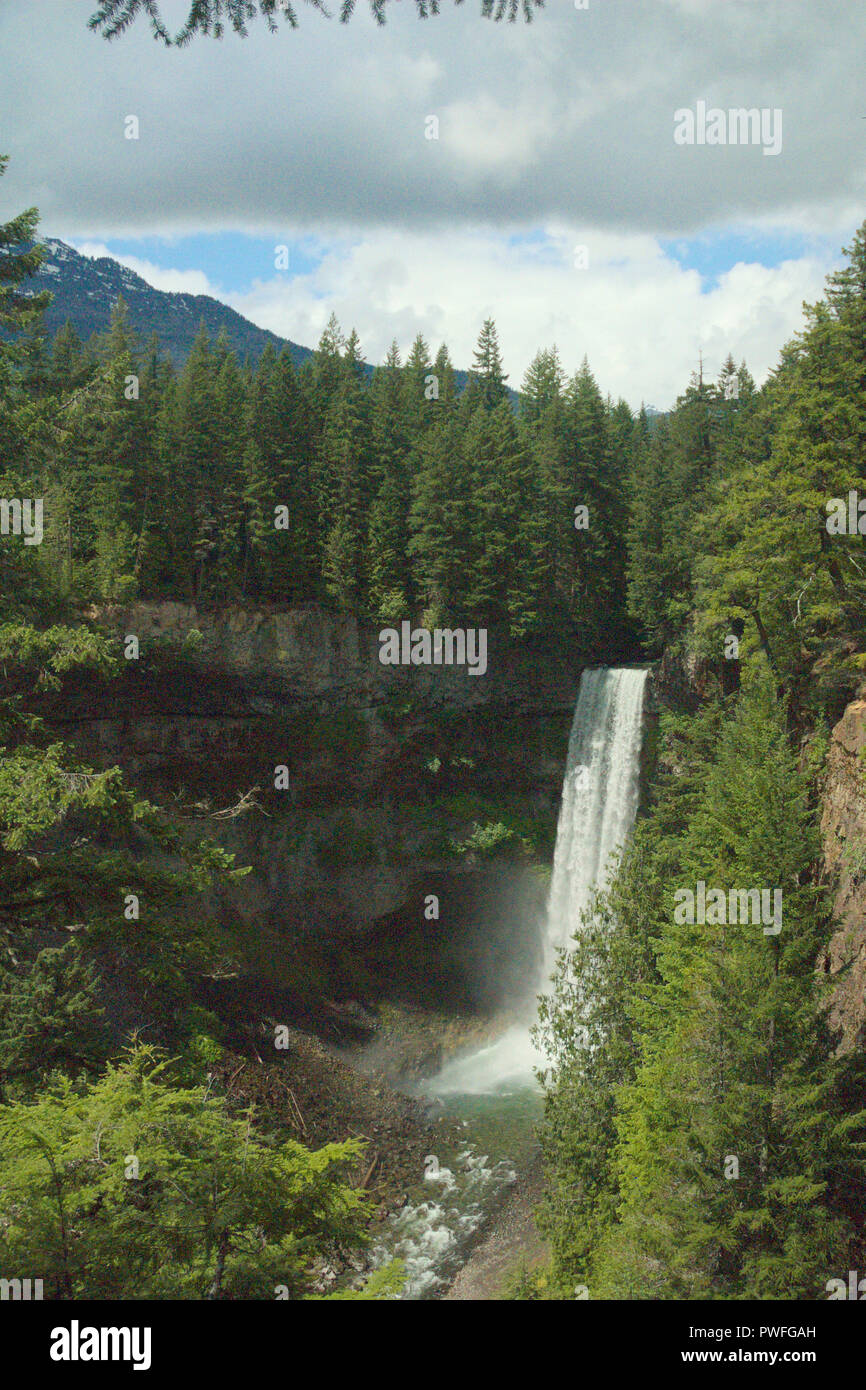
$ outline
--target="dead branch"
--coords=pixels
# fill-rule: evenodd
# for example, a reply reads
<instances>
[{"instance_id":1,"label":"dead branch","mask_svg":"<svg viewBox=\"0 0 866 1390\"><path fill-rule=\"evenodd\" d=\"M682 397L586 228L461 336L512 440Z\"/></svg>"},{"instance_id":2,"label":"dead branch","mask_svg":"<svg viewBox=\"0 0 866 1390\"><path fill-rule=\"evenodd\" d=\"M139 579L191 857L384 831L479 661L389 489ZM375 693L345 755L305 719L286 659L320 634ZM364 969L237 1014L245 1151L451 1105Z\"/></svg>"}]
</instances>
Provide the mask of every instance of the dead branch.
<instances>
[{"instance_id":1,"label":"dead branch","mask_svg":"<svg viewBox=\"0 0 866 1390\"><path fill-rule=\"evenodd\" d=\"M379 1162L379 1154L377 1153L370 1164L360 1185L360 1190L366 1189Z\"/></svg>"},{"instance_id":2,"label":"dead branch","mask_svg":"<svg viewBox=\"0 0 866 1390\"><path fill-rule=\"evenodd\" d=\"M260 787L256 786L245 794L238 793L240 800L232 807L226 808L220 811L210 813L210 819L232 819L250 810L255 809L267 816L269 815L258 802L253 799L255 793L261 791Z\"/></svg>"}]
</instances>

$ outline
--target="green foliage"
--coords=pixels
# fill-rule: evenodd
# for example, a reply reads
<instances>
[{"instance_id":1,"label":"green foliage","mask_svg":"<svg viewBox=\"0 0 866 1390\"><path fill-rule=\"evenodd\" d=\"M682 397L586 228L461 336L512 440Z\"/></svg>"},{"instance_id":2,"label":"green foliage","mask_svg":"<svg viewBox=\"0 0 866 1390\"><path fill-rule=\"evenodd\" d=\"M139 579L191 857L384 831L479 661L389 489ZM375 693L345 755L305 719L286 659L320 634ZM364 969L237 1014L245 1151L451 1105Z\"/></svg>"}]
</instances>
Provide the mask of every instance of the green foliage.
<instances>
[{"instance_id":1,"label":"green foliage","mask_svg":"<svg viewBox=\"0 0 866 1390\"><path fill-rule=\"evenodd\" d=\"M359 1143L332 1144L313 1152L292 1141L270 1139L256 1128L253 1114L232 1115L222 1098L203 1088L173 1085L168 1062L148 1047L139 1047L87 1087L58 1076L35 1101L0 1108L0 1266L26 1278L42 1278L51 1297L71 1298L246 1298L303 1297L313 1289L314 1260L336 1242L363 1242L366 1198L345 1182L345 1165L358 1158Z\"/></svg>"},{"instance_id":2,"label":"green foliage","mask_svg":"<svg viewBox=\"0 0 866 1390\"><path fill-rule=\"evenodd\" d=\"M469 836L462 840L450 840L451 849L457 855L469 855L482 859L493 859L503 854L510 855L517 849L527 855L531 853L531 845L524 839L518 836L513 829L500 822L491 822L481 825L475 822Z\"/></svg>"},{"instance_id":3,"label":"green foliage","mask_svg":"<svg viewBox=\"0 0 866 1390\"><path fill-rule=\"evenodd\" d=\"M8 496L37 496L47 502L44 547L4 535L0 558L0 1268L43 1281L50 1298L300 1298L315 1291L318 1265L343 1245L366 1241L367 1200L345 1177L362 1152L357 1141L311 1150L261 1130L252 1111L236 1115L211 1085L224 1049L218 1019L192 1002L193 977L234 973L233 948L213 919L192 907L193 895L243 876L229 853L133 790L118 767L94 768L75 758L52 723L81 679L100 690L122 666L111 643L84 621L59 621L75 599L120 600L164 584L169 573L185 594L226 596L236 583L271 583L290 597L303 582L305 557L274 556L254 518L263 497L297 482L281 431L291 373L284 362L266 363L255 388L266 394L274 417L260 439L261 472L246 480L234 450L249 384L223 341L212 347L202 334L180 380L167 377L154 354L144 360L120 305L86 368L72 334L60 336L50 372L28 377L26 355L4 337L0 347L0 485ZM34 234L35 213L0 227L0 316L6 329L25 327L42 302L19 294L18 285L37 266L40 253L9 250ZM174 1065L150 1045L118 1055L123 1036L142 1027L181 1043ZM356 751L365 731L351 713L330 735L337 752ZM399 1284L399 1270L385 1269L356 1298L392 1297ZM196 632L172 658L191 661L202 640ZM250 526L242 526L245 499L251 506Z\"/></svg>"},{"instance_id":4,"label":"green foliage","mask_svg":"<svg viewBox=\"0 0 866 1390\"><path fill-rule=\"evenodd\" d=\"M44 501L44 543L3 536L0 577L0 1265L46 1281L56 1297L314 1297L314 1264L338 1242L363 1243L366 1200L344 1180L357 1145L332 1145L316 1153L270 1136L197 1081L221 1061L224 1042L216 1018L192 1004L191 978L233 972L234 948L190 898L240 876L228 853L132 790L119 770L80 763L51 722L68 691L118 675L117 653L81 616L83 606L141 598L331 605L346 623L495 624L515 642L581 642L583 650L666 649L700 672L706 697L697 715L662 718L649 805L612 879L597 895L540 1008L539 1033L549 1057L542 1138L547 1184L538 1219L553 1251L550 1271L519 1274L512 1296L666 1298L816 1298L830 1271L854 1267L865 1196L861 1054L838 1058L827 1014L828 979L815 970L833 931L827 891L816 871L815 781L824 766L831 718L860 680L866 659L864 536L827 531L827 500L866 490L866 226L763 390L729 357L717 384L696 373L668 416L653 420L603 398L587 363L567 382L555 348L536 354L513 412L494 322L484 321L467 387L458 393L448 352L417 337L404 365L395 344L371 379L357 337L332 318L307 365L267 350L254 372L202 329L181 373L132 333L121 301L106 332L85 344L64 328L47 353L37 325L42 298L22 292L40 259L31 209L0 229L0 494ZM502 736L494 713L411 750L429 797L404 818L426 852L481 859L552 854L553 818L484 791L484 765ZM700 881L717 888L782 890L783 930L768 935L756 924L679 922L675 893ZM348 709L343 718L279 724L287 748L346 764L367 752L367 725ZM316 835L299 811L287 825L288 844L311 840L331 870L376 855L376 841L349 809ZM276 11L270 1L194 0L179 42ZM117 1001L179 1044L176 1064L142 1047L117 1060L124 1030ZM170 40L152 0L109 0L90 23L110 37L146 13L158 37ZM416 694L396 682L378 714L401 732L421 726ZM392 1298L402 1277L395 1267L330 1298ZM193 669L202 634L191 633L182 651L160 656ZM484 1L489 18L514 17L519 5ZM742 640L738 661L723 650L732 633ZM811 737L794 753L791 731Z\"/></svg>"},{"instance_id":5,"label":"green foliage","mask_svg":"<svg viewBox=\"0 0 866 1390\"><path fill-rule=\"evenodd\" d=\"M852 690L866 645L864 535L828 531L828 503L866 492L862 462L866 440L866 228L860 228L846 253L846 265L829 277L825 299L806 308L806 328L783 350L779 366L759 393L744 365L737 369L729 357L718 384L709 384L698 373L669 416L645 428L631 468L628 587L629 609L655 647L687 634L693 654L720 667L728 634L741 634L744 659L759 651L790 694L795 712L806 699L813 715L834 706L844 692ZM729 398L724 387L735 379L737 394Z\"/></svg>"},{"instance_id":6,"label":"green foliage","mask_svg":"<svg viewBox=\"0 0 866 1390\"><path fill-rule=\"evenodd\" d=\"M7 223L0 225L0 327L19 331L33 324L50 301L50 294L29 295L23 291L24 282L36 272L44 256L43 248L19 249L32 242L38 221L38 209L30 208L19 214ZM5 174L9 160L9 155L0 155L0 179ZM4 357L11 355L8 343L4 348Z\"/></svg>"},{"instance_id":7,"label":"green foliage","mask_svg":"<svg viewBox=\"0 0 866 1390\"><path fill-rule=\"evenodd\" d=\"M292 604L315 601L367 622L432 621L434 626L496 624L521 641L581 629L585 645L631 641L624 580L625 478L636 425L626 405L604 402L586 363L566 390L554 354L527 380L528 404L516 417L508 391L494 322L485 320L466 388L458 395L446 345L434 357L419 334L404 365L395 346L372 376L364 370L356 333L345 336L333 316L311 358L297 371L289 351L266 348L255 371L240 366L223 333L213 343L202 325L179 373L154 339L144 345L132 329L121 297L107 329L82 346L67 325L56 335L47 368L9 355L8 459L0 441L0 477L9 496L40 496L44 503L44 541L36 548L13 536L0 553L0 575L24 618L140 598ZM576 505L590 507L590 530L574 531ZM30 250L23 250L11 263L32 271Z\"/></svg>"},{"instance_id":8,"label":"green foliage","mask_svg":"<svg viewBox=\"0 0 866 1390\"><path fill-rule=\"evenodd\" d=\"M246 872L232 868L232 856L211 841L194 842L156 806L129 790L118 767L97 771L76 761L37 718L24 710L19 694L0 701L0 829L0 994L0 1081L17 1085L44 1077L59 1057L74 1066L92 1066L110 1045L101 1027L98 980L109 964L112 979L133 978L143 1001L153 993L167 1010L172 998L186 993L189 972L226 961L231 951L217 930L190 910L190 895ZM22 625L4 624L0 630L0 650L23 684L37 682L53 688L62 674L86 666L111 671L102 640L80 629L53 628L40 633ZM129 916L134 898L139 902L139 916Z\"/></svg>"},{"instance_id":9,"label":"green foliage","mask_svg":"<svg viewBox=\"0 0 866 1390\"><path fill-rule=\"evenodd\" d=\"M501 1297L508 1301L545 1301L551 1298L551 1284L549 1270L545 1268L529 1268L523 1260L516 1270L511 1273L506 1280Z\"/></svg>"},{"instance_id":10,"label":"green foliage","mask_svg":"<svg viewBox=\"0 0 866 1390\"><path fill-rule=\"evenodd\" d=\"M634 1075L635 1026L630 1012L656 976L651 952L654 910L660 895L660 876L646 828L639 828L608 895L599 894L574 938L574 947L560 958L552 993L540 1001L538 1036L552 1067L545 1079L545 1109L541 1135L547 1183L538 1216L539 1229L549 1238L552 1247L551 1290L569 1299L578 1283L595 1290L594 1266L598 1244L615 1219L618 1195L614 1157L617 1088Z\"/></svg>"},{"instance_id":11,"label":"green foliage","mask_svg":"<svg viewBox=\"0 0 866 1390\"><path fill-rule=\"evenodd\" d=\"M807 323L762 391L729 357L717 385L697 373L667 418L640 418L630 441L627 606L652 647L700 671L708 697L720 686L734 702L727 708L709 697L697 716L663 717L649 808L609 889L600 895L557 974L552 997L541 1007L540 1033L554 1064L547 1086L543 1144L548 1183L539 1219L553 1246L553 1284L563 1298L580 1282L597 1298L816 1298L831 1271L858 1260L857 1228L866 1195L863 1167L862 1055L837 1059L827 1016L827 977L815 971L833 931L827 889L819 885L815 785L823 770L830 722L856 686L864 652L863 536L828 533L827 502L866 488L861 462L866 434L866 229L861 229L821 303L808 309ZM770 936L754 925L677 924L674 892L701 882L725 891L758 887L782 891L783 930ZM791 748L790 730L811 735L799 758ZM549 468L559 460L548 442ZM724 1173L736 1159L739 1177ZM531 386L539 392L540 362Z\"/></svg>"},{"instance_id":12,"label":"green foliage","mask_svg":"<svg viewBox=\"0 0 866 1390\"><path fill-rule=\"evenodd\" d=\"M603 894L560 968L552 1000L542 1008L542 1032L555 1063L547 1088L544 1151L550 1179L541 1219L554 1249L554 1273L565 1296L575 1281L587 1284L594 1298L819 1298L830 1270L848 1267L857 1233L855 1214L863 1197L866 1113L856 1099L863 1058L837 1059L826 1017L827 983L814 969L833 929L825 890L812 880L818 845L807 771L801 771L788 742L785 714L765 673L756 673L729 714L710 708L698 720L673 722L666 731L668 763L688 774L668 773L651 815L640 825L609 892ZM744 922L678 924L675 891L701 881L725 889L772 885L782 889L783 921L778 935Z\"/></svg>"},{"instance_id":13,"label":"green foliage","mask_svg":"<svg viewBox=\"0 0 866 1390\"><path fill-rule=\"evenodd\" d=\"M307 1295L314 1301L385 1301L397 1298L405 1282L404 1266L400 1260L394 1260L387 1265L374 1271L359 1288L341 1288L325 1295Z\"/></svg>"}]
</instances>

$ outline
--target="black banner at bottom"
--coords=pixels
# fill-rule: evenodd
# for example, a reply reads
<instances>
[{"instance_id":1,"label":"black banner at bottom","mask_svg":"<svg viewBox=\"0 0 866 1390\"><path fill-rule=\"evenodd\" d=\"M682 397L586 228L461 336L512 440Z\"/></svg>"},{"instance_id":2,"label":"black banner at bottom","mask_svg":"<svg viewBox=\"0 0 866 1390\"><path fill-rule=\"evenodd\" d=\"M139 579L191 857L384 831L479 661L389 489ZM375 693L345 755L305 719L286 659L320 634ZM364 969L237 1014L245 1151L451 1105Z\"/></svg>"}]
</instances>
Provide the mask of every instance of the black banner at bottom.
<instances>
[{"instance_id":1,"label":"black banner at bottom","mask_svg":"<svg viewBox=\"0 0 866 1390\"><path fill-rule=\"evenodd\" d=\"M711 1369L811 1370L825 1380L861 1354L865 1315L841 1304L861 1301L859 1296L822 1302L658 1303L645 1302L473 1303L470 1307L432 1302L351 1303L303 1302L244 1303L50 1302L15 1300L0 1303L5 1363L59 1380L114 1375L219 1375L221 1379L271 1374L278 1366L295 1381L378 1367L392 1376L405 1360L405 1372L448 1375L449 1363L464 1383L475 1356L488 1375L490 1356L522 1347L545 1363L558 1344L544 1341L520 1342L521 1333L566 1338L570 1356L591 1357L608 1372L669 1373L677 1367L689 1379Z\"/></svg>"}]
</instances>

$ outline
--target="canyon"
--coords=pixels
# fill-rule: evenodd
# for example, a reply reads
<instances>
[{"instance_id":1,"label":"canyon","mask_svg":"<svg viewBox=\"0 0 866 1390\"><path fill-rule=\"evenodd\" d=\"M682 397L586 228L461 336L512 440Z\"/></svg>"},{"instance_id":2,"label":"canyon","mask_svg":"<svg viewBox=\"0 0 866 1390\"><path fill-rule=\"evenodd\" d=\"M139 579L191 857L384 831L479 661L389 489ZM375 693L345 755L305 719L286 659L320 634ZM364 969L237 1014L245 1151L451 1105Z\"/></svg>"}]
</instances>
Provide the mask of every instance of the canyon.
<instances>
[{"instance_id":1,"label":"canyon","mask_svg":"<svg viewBox=\"0 0 866 1390\"><path fill-rule=\"evenodd\" d=\"M460 666L401 668L380 663L377 631L315 606L255 610L162 602L93 610L89 616L116 639L118 652L135 636L139 653L112 682L77 677L42 698L53 722L93 766L121 765L141 791L174 809L190 834L211 834L251 872L198 905L239 944L238 966L228 978L203 981L200 1002L218 1015L236 1052L263 1052L281 1027L289 1052L279 1055L301 1118L300 1136L312 1143L359 1133L370 1139L382 1220L416 1222L410 1266L431 1236L424 1194L412 1188L430 1146L476 1161L459 1143L466 1120L432 1107L423 1085L452 1061L521 1031L526 988L544 969L543 927L572 719L583 670L600 664L600 654L563 645L523 648L491 629L489 669L481 682ZM834 887L838 925L826 959L815 964L832 978L833 1016L843 1050L863 1046L866 969L866 687L832 725L822 795L823 873ZM413 1287L449 1297L484 1297L525 1246L538 1179L530 1111L523 1110L493 1137L494 1152L522 1154L513 1174L484 1169L493 1192L491 1225L471 1226L480 1264L476 1273L467 1249L430 1284L428 1268ZM641 761L642 797L653 766L657 720L664 710L693 709L701 694L701 671L665 656L649 670ZM277 764L290 772L282 791L273 784ZM120 1011L118 1030L141 1022Z\"/></svg>"}]
</instances>

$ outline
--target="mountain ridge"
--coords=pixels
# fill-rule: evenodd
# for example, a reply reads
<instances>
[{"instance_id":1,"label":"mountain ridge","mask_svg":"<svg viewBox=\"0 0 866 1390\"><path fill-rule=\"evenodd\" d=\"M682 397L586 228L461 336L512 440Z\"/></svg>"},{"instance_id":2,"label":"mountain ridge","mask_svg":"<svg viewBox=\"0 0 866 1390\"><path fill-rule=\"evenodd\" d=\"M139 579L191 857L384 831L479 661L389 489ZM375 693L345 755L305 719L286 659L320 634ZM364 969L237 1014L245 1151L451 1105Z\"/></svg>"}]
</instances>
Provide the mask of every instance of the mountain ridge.
<instances>
[{"instance_id":1,"label":"mountain ridge","mask_svg":"<svg viewBox=\"0 0 866 1390\"><path fill-rule=\"evenodd\" d=\"M38 242L48 250L42 265L34 278L37 290L49 289L55 297L44 313L44 325L50 338L69 320L83 341L108 327L112 308L121 294L127 306L130 326L145 339L155 330L162 350L169 353L178 367L186 360L201 322L213 339L224 329L241 361L248 354L256 362L269 342L278 352L287 345L297 367L310 357L313 350L258 326L213 296L155 289L133 270L110 257L87 257L59 239L45 237Z\"/></svg>"},{"instance_id":2,"label":"mountain ridge","mask_svg":"<svg viewBox=\"0 0 866 1390\"><path fill-rule=\"evenodd\" d=\"M111 257L88 257L56 237L40 237L37 242L48 251L34 279L34 293L49 289L55 297L42 316L46 332L50 340L68 320L83 341L108 328L113 306L121 294L127 306L130 326L145 340L155 331L162 351L169 354L177 367L183 366L202 321L212 341L224 330L240 361L248 355L255 365L268 343L278 352L288 346L295 367L301 367L313 354L313 349L259 327L214 296L156 289L134 271ZM468 371L453 369L458 390L463 390L468 379ZM518 393L507 387L513 405L518 401ZM363 363L367 375L375 370L374 364Z\"/></svg>"}]
</instances>

